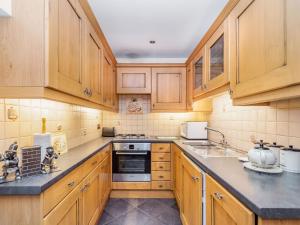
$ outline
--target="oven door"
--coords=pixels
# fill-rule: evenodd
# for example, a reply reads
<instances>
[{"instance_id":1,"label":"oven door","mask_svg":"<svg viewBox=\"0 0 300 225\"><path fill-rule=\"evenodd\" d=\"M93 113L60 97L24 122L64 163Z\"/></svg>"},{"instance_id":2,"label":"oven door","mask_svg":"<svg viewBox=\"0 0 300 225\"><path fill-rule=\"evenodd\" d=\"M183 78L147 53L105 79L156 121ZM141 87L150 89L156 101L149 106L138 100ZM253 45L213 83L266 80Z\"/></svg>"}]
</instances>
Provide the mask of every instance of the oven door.
<instances>
[{"instance_id":1,"label":"oven door","mask_svg":"<svg viewBox=\"0 0 300 225\"><path fill-rule=\"evenodd\" d=\"M151 152L149 151L113 151L113 181L120 182L124 181L122 182L129 181L134 182L143 181L141 182L151 181Z\"/></svg>"}]
</instances>

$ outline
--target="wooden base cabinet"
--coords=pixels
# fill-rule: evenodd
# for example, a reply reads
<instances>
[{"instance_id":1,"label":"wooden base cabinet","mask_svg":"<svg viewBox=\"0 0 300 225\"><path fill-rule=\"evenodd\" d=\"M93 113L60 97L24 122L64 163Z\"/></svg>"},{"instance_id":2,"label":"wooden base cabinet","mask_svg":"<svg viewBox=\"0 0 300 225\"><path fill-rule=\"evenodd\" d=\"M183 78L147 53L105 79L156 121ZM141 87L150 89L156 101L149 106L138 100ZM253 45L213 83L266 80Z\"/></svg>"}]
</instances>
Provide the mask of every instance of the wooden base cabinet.
<instances>
[{"instance_id":1,"label":"wooden base cabinet","mask_svg":"<svg viewBox=\"0 0 300 225\"><path fill-rule=\"evenodd\" d=\"M206 178L206 220L207 225L236 225L234 224L243 225L255 225L255 214L243 205L234 197L211 177L207 175Z\"/></svg>"},{"instance_id":2,"label":"wooden base cabinet","mask_svg":"<svg viewBox=\"0 0 300 225\"><path fill-rule=\"evenodd\" d=\"M183 225L202 225L202 175L199 168L193 163L184 155L182 153L181 160L181 176L182 182L180 208L180 214Z\"/></svg>"},{"instance_id":3,"label":"wooden base cabinet","mask_svg":"<svg viewBox=\"0 0 300 225\"><path fill-rule=\"evenodd\" d=\"M181 173L182 169L181 160L181 150L174 144L172 145L173 157L173 162L174 178L173 176L174 184L174 193L178 206L182 205L181 204L181 192L182 180Z\"/></svg>"},{"instance_id":4,"label":"wooden base cabinet","mask_svg":"<svg viewBox=\"0 0 300 225\"><path fill-rule=\"evenodd\" d=\"M48 214L43 220L43 225L82 225L82 197L81 186L79 186L71 192L63 201L59 203L57 207Z\"/></svg>"}]
</instances>

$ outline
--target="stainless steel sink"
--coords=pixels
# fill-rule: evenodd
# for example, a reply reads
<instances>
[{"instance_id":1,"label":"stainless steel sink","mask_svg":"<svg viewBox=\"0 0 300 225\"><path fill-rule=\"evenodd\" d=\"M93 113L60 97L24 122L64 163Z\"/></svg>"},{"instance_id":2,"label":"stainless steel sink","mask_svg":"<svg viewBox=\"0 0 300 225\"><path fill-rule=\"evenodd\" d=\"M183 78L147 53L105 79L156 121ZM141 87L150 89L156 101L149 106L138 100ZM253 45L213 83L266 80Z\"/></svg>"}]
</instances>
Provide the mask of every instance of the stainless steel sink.
<instances>
[{"instance_id":1,"label":"stainless steel sink","mask_svg":"<svg viewBox=\"0 0 300 225\"><path fill-rule=\"evenodd\" d=\"M181 143L195 147L208 146L215 146L215 144L214 144L209 141L205 140L200 141L196 140L198 141L184 141Z\"/></svg>"},{"instance_id":2,"label":"stainless steel sink","mask_svg":"<svg viewBox=\"0 0 300 225\"><path fill-rule=\"evenodd\" d=\"M239 157L244 156L244 153L228 148L226 148L222 147L210 142L211 141L182 141L182 144L184 144L188 146L188 148L187 149L202 157L206 158L213 157Z\"/></svg>"},{"instance_id":3,"label":"stainless steel sink","mask_svg":"<svg viewBox=\"0 0 300 225\"><path fill-rule=\"evenodd\" d=\"M195 147L195 145L192 149L196 154L201 156L205 158L212 157L240 157L244 155L243 153L227 148L221 148L216 146L212 147L203 147L205 146L199 147Z\"/></svg>"}]
</instances>

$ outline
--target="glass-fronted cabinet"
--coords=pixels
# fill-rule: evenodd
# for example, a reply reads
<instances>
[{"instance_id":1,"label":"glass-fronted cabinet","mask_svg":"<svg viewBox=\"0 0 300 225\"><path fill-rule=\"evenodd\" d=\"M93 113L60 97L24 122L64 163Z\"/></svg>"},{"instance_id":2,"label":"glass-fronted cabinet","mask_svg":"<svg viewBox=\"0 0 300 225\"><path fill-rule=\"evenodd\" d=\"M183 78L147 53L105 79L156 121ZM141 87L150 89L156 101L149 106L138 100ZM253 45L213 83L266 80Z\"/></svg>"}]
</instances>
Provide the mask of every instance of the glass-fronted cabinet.
<instances>
[{"instance_id":1,"label":"glass-fronted cabinet","mask_svg":"<svg viewBox=\"0 0 300 225\"><path fill-rule=\"evenodd\" d=\"M227 70L228 70L228 33L227 28L228 30L227 20L225 20L221 26L217 30L208 41L206 45L206 49L207 69L207 77L205 86L208 91L221 87L229 82Z\"/></svg>"},{"instance_id":2,"label":"glass-fronted cabinet","mask_svg":"<svg viewBox=\"0 0 300 225\"><path fill-rule=\"evenodd\" d=\"M193 69L194 73L193 80L193 96L196 97L202 93L204 92L205 72L205 49L201 50L196 58L193 63L194 68Z\"/></svg>"}]
</instances>

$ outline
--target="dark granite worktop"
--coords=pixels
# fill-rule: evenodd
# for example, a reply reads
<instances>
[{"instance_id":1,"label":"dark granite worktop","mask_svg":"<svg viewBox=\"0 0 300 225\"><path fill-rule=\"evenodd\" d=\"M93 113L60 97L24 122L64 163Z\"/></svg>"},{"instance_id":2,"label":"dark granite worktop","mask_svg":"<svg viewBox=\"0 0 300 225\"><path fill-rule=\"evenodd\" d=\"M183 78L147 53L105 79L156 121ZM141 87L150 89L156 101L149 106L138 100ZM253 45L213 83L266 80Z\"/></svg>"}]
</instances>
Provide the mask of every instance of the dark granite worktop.
<instances>
[{"instance_id":1,"label":"dark granite worktop","mask_svg":"<svg viewBox=\"0 0 300 225\"><path fill-rule=\"evenodd\" d=\"M11 182L0 184L0 195L38 195L63 177L88 159L94 155L106 146L111 143L112 138L99 138L98 140L92 141L69 150L68 152L60 156L56 161L57 165L60 170L56 172L50 174L33 176L24 178L18 181Z\"/></svg>"},{"instance_id":2,"label":"dark granite worktop","mask_svg":"<svg viewBox=\"0 0 300 225\"><path fill-rule=\"evenodd\" d=\"M181 140L163 139L159 139L152 137L146 142L155 143L174 143L178 145L188 157L204 171L211 176L227 189L230 193L238 199L258 216L268 219L282 219L289 218L300 219L300 174L289 173L285 172L281 174L271 175L259 173L245 169L242 164L235 158L216 157L214 158L204 158L196 154L185 145L183 145ZM41 175L25 178L19 181L2 184L0 184L0 195L35 195L39 194L52 185L82 163L112 142L119 142L119 139L107 138L100 138L98 139L69 150L69 152L63 155L56 161L61 171L47 175ZM140 142L137 140L134 142Z\"/></svg>"},{"instance_id":3,"label":"dark granite worktop","mask_svg":"<svg viewBox=\"0 0 300 225\"><path fill-rule=\"evenodd\" d=\"M243 167L243 163L232 157L224 158L226 157L218 157L204 158L196 154L187 146L183 144L179 141L174 141L192 161L196 164L205 172L216 180L234 196L257 215L266 219L279 219L296 218L300 219L300 174L284 172L280 174L267 174L251 171Z\"/></svg>"}]
</instances>

